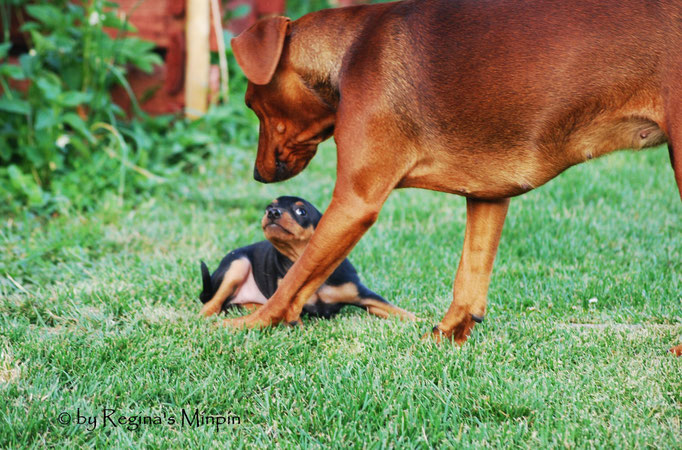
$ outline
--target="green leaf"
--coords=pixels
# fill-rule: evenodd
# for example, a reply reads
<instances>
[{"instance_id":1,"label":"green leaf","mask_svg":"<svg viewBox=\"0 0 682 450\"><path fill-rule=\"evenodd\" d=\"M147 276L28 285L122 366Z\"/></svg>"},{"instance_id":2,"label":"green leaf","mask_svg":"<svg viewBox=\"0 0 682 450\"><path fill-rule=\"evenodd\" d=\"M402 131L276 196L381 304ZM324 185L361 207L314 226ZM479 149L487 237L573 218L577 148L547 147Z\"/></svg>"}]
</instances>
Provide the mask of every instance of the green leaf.
<instances>
[{"instance_id":1,"label":"green leaf","mask_svg":"<svg viewBox=\"0 0 682 450\"><path fill-rule=\"evenodd\" d=\"M5 162L9 162L12 156L12 150L8 143L6 138L5 137L5 136L0 135L0 160L4 161Z\"/></svg>"},{"instance_id":2,"label":"green leaf","mask_svg":"<svg viewBox=\"0 0 682 450\"><path fill-rule=\"evenodd\" d=\"M63 122L70 126L88 140L93 145L96 141L93 135L88 129L86 124L77 114L73 113L66 113L62 118Z\"/></svg>"},{"instance_id":3,"label":"green leaf","mask_svg":"<svg viewBox=\"0 0 682 450\"><path fill-rule=\"evenodd\" d=\"M50 27L56 27L64 20L64 15L59 8L48 4L41 4L37 5L27 5L26 9L30 16Z\"/></svg>"},{"instance_id":4,"label":"green leaf","mask_svg":"<svg viewBox=\"0 0 682 450\"><path fill-rule=\"evenodd\" d=\"M12 186L16 189L21 189L22 184L22 178L23 174L19 168L14 165L10 165L7 170Z\"/></svg>"},{"instance_id":5,"label":"green leaf","mask_svg":"<svg viewBox=\"0 0 682 450\"><path fill-rule=\"evenodd\" d=\"M41 25L39 23L32 21L30 21L25 23L20 27L20 31L25 32L30 32L34 30L40 30Z\"/></svg>"},{"instance_id":6,"label":"green leaf","mask_svg":"<svg viewBox=\"0 0 682 450\"><path fill-rule=\"evenodd\" d=\"M26 115L30 113L31 109L30 104L26 101L17 98L11 99L4 97L0 99L0 110L12 113Z\"/></svg>"},{"instance_id":7,"label":"green leaf","mask_svg":"<svg viewBox=\"0 0 682 450\"><path fill-rule=\"evenodd\" d=\"M19 66L12 64L2 64L0 67L0 75L2 75L13 79L20 80L25 78L23 71Z\"/></svg>"},{"instance_id":8,"label":"green leaf","mask_svg":"<svg viewBox=\"0 0 682 450\"><path fill-rule=\"evenodd\" d=\"M36 167L42 167L46 162L45 158L43 154L40 149L33 145L22 147L23 152L31 164ZM46 146L48 140L46 136L42 135L38 135L39 140L44 141L39 143L44 147Z\"/></svg>"},{"instance_id":9,"label":"green leaf","mask_svg":"<svg viewBox=\"0 0 682 450\"><path fill-rule=\"evenodd\" d=\"M161 57L152 51L155 45L153 42L146 41L136 38L127 38L119 41L119 63L129 63L134 65L143 71L148 73L152 71L154 66L162 63Z\"/></svg>"},{"instance_id":10,"label":"green leaf","mask_svg":"<svg viewBox=\"0 0 682 450\"><path fill-rule=\"evenodd\" d=\"M44 37L40 32L33 30L30 31L31 38L33 41L36 52L43 55L52 50L56 50L56 47L53 41L53 39Z\"/></svg>"},{"instance_id":11,"label":"green leaf","mask_svg":"<svg viewBox=\"0 0 682 450\"><path fill-rule=\"evenodd\" d=\"M41 188L37 184L33 178L28 175L22 173L22 172L16 165L10 165L7 170L12 185L14 189L24 194L26 197L30 206L37 206L43 204L43 193Z\"/></svg>"},{"instance_id":12,"label":"green leaf","mask_svg":"<svg viewBox=\"0 0 682 450\"><path fill-rule=\"evenodd\" d=\"M74 107L79 105L85 103L89 102L92 97L90 93L87 93L75 91L69 91L61 94L59 97L58 101L61 106L68 107Z\"/></svg>"},{"instance_id":13,"label":"green leaf","mask_svg":"<svg viewBox=\"0 0 682 450\"><path fill-rule=\"evenodd\" d=\"M66 7L67 11L68 11L69 15L74 16L82 17L85 13L83 7L79 5L69 2Z\"/></svg>"},{"instance_id":14,"label":"green leaf","mask_svg":"<svg viewBox=\"0 0 682 450\"><path fill-rule=\"evenodd\" d=\"M56 100L61 92L61 87L58 83L58 81L51 77L47 76L43 76L34 81L35 83L42 92L47 100Z\"/></svg>"},{"instance_id":15,"label":"green leaf","mask_svg":"<svg viewBox=\"0 0 682 450\"><path fill-rule=\"evenodd\" d=\"M8 42L0 44L0 60L4 59L8 54L12 44L11 42Z\"/></svg>"},{"instance_id":16,"label":"green leaf","mask_svg":"<svg viewBox=\"0 0 682 450\"><path fill-rule=\"evenodd\" d=\"M127 20L123 20L117 16L112 12L105 14L101 24L105 27L112 28L125 31L132 33L137 31L133 25Z\"/></svg>"},{"instance_id":17,"label":"green leaf","mask_svg":"<svg viewBox=\"0 0 682 450\"><path fill-rule=\"evenodd\" d=\"M37 57L29 54L30 53L25 53L19 57L19 62L24 73L26 77L31 78L35 76L35 74L39 72L40 68L40 63Z\"/></svg>"},{"instance_id":18,"label":"green leaf","mask_svg":"<svg viewBox=\"0 0 682 450\"><path fill-rule=\"evenodd\" d=\"M70 64L65 67L62 67L60 71L60 77L64 86L68 90L72 90L76 91L80 89L83 84L83 73L82 66L78 64Z\"/></svg>"},{"instance_id":19,"label":"green leaf","mask_svg":"<svg viewBox=\"0 0 682 450\"><path fill-rule=\"evenodd\" d=\"M89 158L91 153L90 150L91 146L81 139L81 138L74 135L70 140L70 145L74 147L83 158Z\"/></svg>"},{"instance_id":20,"label":"green leaf","mask_svg":"<svg viewBox=\"0 0 682 450\"><path fill-rule=\"evenodd\" d=\"M40 108L36 114L36 118L34 126L35 130L40 130L54 126L57 122L57 118L53 109L49 108Z\"/></svg>"}]
</instances>

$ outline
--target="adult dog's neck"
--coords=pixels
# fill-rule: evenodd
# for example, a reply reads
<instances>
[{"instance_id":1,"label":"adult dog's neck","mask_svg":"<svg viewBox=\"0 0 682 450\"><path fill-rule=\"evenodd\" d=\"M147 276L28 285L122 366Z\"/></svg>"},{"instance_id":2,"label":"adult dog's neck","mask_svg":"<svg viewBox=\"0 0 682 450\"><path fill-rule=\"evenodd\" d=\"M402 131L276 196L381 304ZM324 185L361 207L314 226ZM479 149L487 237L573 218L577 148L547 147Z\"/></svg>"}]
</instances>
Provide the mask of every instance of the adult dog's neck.
<instances>
[{"instance_id":1,"label":"adult dog's neck","mask_svg":"<svg viewBox=\"0 0 682 450\"><path fill-rule=\"evenodd\" d=\"M353 44L362 32L367 23L387 9L391 4L384 3L323 10L309 14L293 22L288 39L290 44L285 47L286 54L282 57L287 58L292 67L302 78L309 88L315 91L319 97L333 109L337 109L339 98L339 76L344 58Z\"/></svg>"}]
</instances>

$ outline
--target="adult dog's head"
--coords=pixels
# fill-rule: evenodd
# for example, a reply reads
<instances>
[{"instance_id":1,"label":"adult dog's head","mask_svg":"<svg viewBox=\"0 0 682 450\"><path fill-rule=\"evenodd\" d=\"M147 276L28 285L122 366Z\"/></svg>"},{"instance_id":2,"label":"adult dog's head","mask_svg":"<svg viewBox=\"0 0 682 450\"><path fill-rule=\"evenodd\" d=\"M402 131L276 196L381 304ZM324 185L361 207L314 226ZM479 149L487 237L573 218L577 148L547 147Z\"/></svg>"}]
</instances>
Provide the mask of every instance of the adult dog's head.
<instances>
[{"instance_id":1,"label":"adult dog's head","mask_svg":"<svg viewBox=\"0 0 682 450\"><path fill-rule=\"evenodd\" d=\"M305 168L316 152L318 144L333 134L335 117L335 110L315 94L296 70L291 58L289 46L291 23L286 17L273 17L259 22L232 40L232 47L236 59L249 81L245 99L246 105L255 112L260 122L258 152L254 170L254 179L266 183L280 181L293 177Z\"/></svg>"}]
</instances>

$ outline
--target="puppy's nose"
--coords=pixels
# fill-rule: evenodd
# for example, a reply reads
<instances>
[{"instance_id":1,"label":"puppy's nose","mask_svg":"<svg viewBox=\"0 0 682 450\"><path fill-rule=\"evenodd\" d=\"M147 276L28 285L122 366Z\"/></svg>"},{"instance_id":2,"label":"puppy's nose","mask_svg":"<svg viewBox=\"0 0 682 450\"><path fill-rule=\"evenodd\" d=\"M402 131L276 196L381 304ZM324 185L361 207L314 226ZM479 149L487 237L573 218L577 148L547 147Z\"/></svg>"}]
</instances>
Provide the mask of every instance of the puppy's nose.
<instances>
[{"instance_id":1,"label":"puppy's nose","mask_svg":"<svg viewBox=\"0 0 682 450\"><path fill-rule=\"evenodd\" d=\"M276 220L280 218L281 216L281 210L275 207L268 207L267 210L267 217L272 220Z\"/></svg>"},{"instance_id":2,"label":"puppy's nose","mask_svg":"<svg viewBox=\"0 0 682 450\"><path fill-rule=\"evenodd\" d=\"M254 165L254 169L253 174L254 179L259 182L263 182L265 181L260 174L258 170L256 165Z\"/></svg>"}]
</instances>

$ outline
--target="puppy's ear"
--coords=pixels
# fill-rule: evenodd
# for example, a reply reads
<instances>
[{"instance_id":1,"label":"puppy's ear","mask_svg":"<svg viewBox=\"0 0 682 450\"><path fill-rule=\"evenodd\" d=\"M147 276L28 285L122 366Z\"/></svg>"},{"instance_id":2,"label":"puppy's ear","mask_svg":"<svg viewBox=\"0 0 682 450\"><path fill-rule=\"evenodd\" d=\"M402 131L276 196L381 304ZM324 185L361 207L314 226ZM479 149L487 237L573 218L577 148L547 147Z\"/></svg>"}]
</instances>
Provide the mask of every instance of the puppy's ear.
<instances>
[{"instance_id":1,"label":"puppy's ear","mask_svg":"<svg viewBox=\"0 0 682 450\"><path fill-rule=\"evenodd\" d=\"M261 20L239 35L231 40L232 47L236 61L242 69L249 81L255 84L262 85L268 84L271 80L281 57L285 38L290 21L289 18L279 16Z\"/></svg>"}]
</instances>

